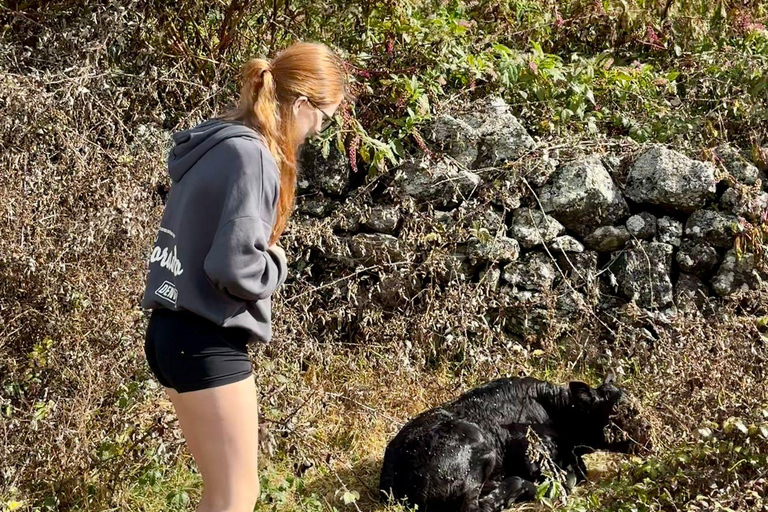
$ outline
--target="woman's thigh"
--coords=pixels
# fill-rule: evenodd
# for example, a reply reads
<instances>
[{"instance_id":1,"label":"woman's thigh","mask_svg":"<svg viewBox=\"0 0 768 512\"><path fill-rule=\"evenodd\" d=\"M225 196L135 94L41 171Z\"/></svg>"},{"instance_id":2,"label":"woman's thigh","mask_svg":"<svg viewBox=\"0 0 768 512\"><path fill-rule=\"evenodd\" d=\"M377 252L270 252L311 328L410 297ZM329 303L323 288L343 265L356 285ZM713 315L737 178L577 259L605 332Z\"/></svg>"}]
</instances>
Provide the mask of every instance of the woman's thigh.
<instances>
[{"instance_id":1,"label":"woman's thigh","mask_svg":"<svg viewBox=\"0 0 768 512\"><path fill-rule=\"evenodd\" d=\"M165 388L174 406L189 449L197 464L204 482L204 495L209 504L234 510L240 505L252 507L259 493L257 466L258 458L258 414L257 391L253 376L234 383L183 393L179 393L170 388Z\"/></svg>"}]
</instances>

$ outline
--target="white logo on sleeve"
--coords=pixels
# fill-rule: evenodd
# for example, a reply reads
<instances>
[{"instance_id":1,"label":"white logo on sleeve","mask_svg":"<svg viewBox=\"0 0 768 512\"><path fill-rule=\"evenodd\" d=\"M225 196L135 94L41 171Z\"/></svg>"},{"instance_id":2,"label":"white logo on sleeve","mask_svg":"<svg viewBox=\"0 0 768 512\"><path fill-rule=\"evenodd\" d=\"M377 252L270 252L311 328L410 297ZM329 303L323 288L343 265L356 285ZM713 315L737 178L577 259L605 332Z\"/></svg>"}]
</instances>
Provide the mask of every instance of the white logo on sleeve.
<instances>
[{"instance_id":1,"label":"white logo on sleeve","mask_svg":"<svg viewBox=\"0 0 768 512\"><path fill-rule=\"evenodd\" d=\"M175 277L183 273L181 263L177 256L177 250L175 244L170 251L167 247L163 247L161 251L161 246L155 246L150 257L150 264L160 260L161 267L164 267L171 271Z\"/></svg>"},{"instance_id":2,"label":"white logo on sleeve","mask_svg":"<svg viewBox=\"0 0 768 512\"><path fill-rule=\"evenodd\" d=\"M155 291L155 294L167 300L175 305L178 294L178 292L174 284L168 281L164 281L162 285Z\"/></svg>"}]
</instances>

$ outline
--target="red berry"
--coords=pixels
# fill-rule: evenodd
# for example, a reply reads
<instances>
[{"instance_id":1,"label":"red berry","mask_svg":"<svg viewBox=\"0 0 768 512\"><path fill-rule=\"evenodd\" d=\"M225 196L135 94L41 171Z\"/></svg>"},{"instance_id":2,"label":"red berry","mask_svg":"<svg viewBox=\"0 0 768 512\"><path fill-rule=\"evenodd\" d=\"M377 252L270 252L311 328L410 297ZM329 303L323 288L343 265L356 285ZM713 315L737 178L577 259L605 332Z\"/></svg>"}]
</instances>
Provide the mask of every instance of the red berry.
<instances>
[{"instance_id":1,"label":"red berry","mask_svg":"<svg viewBox=\"0 0 768 512\"><path fill-rule=\"evenodd\" d=\"M360 139L359 134L356 134L350 142L348 149L348 155L351 167L354 172L357 172L357 149L359 145Z\"/></svg>"}]
</instances>

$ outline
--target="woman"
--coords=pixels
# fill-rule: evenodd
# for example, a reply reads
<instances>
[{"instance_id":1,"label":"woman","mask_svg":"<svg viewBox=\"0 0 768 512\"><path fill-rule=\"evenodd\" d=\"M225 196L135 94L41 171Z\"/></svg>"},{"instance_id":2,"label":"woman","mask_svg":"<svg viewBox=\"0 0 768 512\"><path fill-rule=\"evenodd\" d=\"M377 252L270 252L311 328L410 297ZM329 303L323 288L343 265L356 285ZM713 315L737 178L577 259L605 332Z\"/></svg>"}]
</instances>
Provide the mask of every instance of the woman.
<instances>
[{"instance_id":1,"label":"woman","mask_svg":"<svg viewBox=\"0 0 768 512\"><path fill-rule=\"evenodd\" d=\"M342 100L350 98L342 61L323 44L297 43L280 52L272 61L254 58L244 65L239 104L233 111L173 135L174 146L167 158L172 184L151 257L142 307L153 309L145 340L145 354L153 374L165 388L176 411L187 445L199 468L205 488L196 512L252 512L260 491L257 471L258 433L257 393L247 350L248 342L271 340L271 295L286 279L287 265L284 251L277 243L294 204L297 150L306 138L327 128Z\"/></svg>"}]
</instances>

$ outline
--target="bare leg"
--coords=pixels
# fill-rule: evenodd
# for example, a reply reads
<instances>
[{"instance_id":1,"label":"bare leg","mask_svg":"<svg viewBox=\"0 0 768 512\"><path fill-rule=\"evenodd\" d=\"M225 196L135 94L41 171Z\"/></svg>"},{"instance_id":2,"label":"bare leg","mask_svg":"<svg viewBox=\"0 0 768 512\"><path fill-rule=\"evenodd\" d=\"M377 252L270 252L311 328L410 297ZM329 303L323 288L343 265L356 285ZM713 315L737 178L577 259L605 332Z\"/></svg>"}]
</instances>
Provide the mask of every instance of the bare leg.
<instances>
[{"instance_id":1,"label":"bare leg","mask_svg":"<svg viewBox=\"0 0 768 512\"><path fill-rule=\"evenodd\" d=\"M195 512L252 512L260 492L257 468L258 452L258 414L257 393L253 376L234 383L180 394L170 388L165 388L174 406L189 450L193 456L203 479L203 496Z\"/></svg>"}]
</instances>

